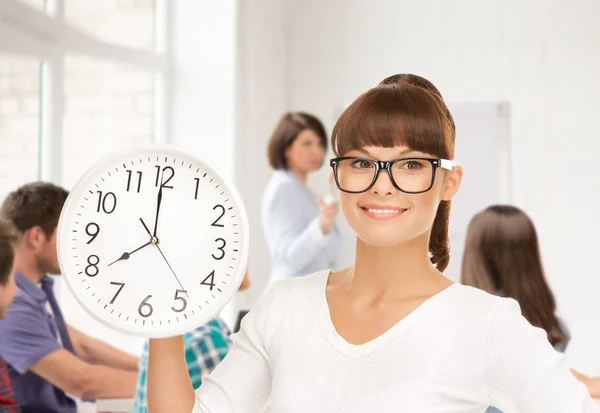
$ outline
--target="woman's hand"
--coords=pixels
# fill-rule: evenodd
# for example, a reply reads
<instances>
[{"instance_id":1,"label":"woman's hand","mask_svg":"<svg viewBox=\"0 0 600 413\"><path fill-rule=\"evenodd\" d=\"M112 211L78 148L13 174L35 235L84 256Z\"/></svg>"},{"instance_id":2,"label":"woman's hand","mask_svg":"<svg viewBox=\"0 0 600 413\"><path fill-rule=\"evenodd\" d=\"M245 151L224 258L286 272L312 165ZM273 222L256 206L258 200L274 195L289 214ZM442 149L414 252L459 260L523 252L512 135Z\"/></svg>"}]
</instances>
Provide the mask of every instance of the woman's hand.
<instances>
[{"instance_id":1,"label":"woman's hand","mask_svg":"<svg viewBox=\"0 0 600 413\"><path fill-rule=\"evenodd\" d=\"M339 210L339 201L335 200L327 203L325 203L319 195L319 204L320 210L319 223L323 234L328 234L332 227L336 216Z\"/></svg>"}]
</instances>

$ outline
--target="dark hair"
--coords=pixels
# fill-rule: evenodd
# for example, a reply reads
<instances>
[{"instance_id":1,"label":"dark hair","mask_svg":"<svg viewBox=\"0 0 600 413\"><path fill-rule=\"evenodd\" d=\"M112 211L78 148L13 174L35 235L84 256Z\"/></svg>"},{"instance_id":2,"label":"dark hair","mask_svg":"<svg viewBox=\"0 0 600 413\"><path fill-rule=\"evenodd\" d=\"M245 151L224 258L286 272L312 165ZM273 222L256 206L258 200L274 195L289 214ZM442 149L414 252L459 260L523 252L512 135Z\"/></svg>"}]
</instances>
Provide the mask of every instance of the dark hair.
<instances>
[{"instance_id":1,"label":"dark hair","mask_svg":"<svg viewBox=\"0 0 600 413\"><path fill-rule=\"evenodd\" d=\"M399 74L384 79L378 86L367 91L357 98L342 114L334 127L332 135L332 148L336 156L344 156L347 152L367 146L392 147L404 144L413 150L430 154L436 157L453 160L454 156L455 135L456 133L453 119L438 89L428 80L412 74ZM450 201L442 201L439 206L433 223L429 244L431 261L439 271L444 271L449 263L449 245L448 228L450 208Z\"/></svg>"},{"instance_id":2,"label":"dark hair","mask_svg":"<svg viewBox=\"0 0 600 413\"><path fill-rule=\"evenodd\" d=\"M43 182L34 182L22 186L8 195L0 208L0 217L8 220L22 233L36 226L40 226L49 239L57 226L62 208L68 196L68 192L64 189L51 183Z\"/></svg>"},{"instance_id":3,"label":"dark hair","mask_svg":"<svg viewBox=\"0 0 600 413\"><path fill-rule=\"evenodd\" d=\"M301 132L307 129L311 130L318 135L324 148L327 147L327 136L325 128L319 119L312 115L302 112L296 112L294 113L287 113L282 116L277 125L270 140L268 147L268 156L270 165L274 169L288 169L287 161L285 157L285 151L294 141Z\"/></svg>"},{"instance_id":4,"label":"dark hair","mask_svg":"<svg viewBox=\"0 0 600 413\"><path fill-rule=\"evenodd\" d=\"M14 257L15 255L14 250L19 237L17 231L11 223L5 220L0 220L0 285L5 285L7 282L14 263Z\"/></svg>"},{"instance_id":5,"label":"dark hair","mask_svg":"<svg viewBox=\"0 0 600 413\"><path fill-rule=\"evenodd\" d=\"M559 321L555 314L555 299L545 278L539 250L538 240L534 224L525 212L516 207L505 205L496 205L488 208L474 216L468 228L463 260L461 282L466 285L472 286L494 294L498 294L515 299L520 305L524 316L532 325L545 330L552 345L562 342L567 339L560 327Z\"/></svg>"}]
</instances>

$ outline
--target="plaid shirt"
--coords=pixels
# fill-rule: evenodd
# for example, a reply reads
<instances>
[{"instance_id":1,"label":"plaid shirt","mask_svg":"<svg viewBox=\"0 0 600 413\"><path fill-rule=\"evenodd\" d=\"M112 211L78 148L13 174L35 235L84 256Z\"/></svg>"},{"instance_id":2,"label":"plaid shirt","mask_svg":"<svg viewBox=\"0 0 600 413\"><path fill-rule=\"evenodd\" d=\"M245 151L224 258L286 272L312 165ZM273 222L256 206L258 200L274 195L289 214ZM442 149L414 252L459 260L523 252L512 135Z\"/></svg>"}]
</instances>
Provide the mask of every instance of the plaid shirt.
<instances>
[{"instance_id":1,"label":"plaid shirt","mask_svg":"<svg viewBox=\"0 0 600 413\"><path fill-rule=\"evenodd\" d=\"M3 359L0 356L0 413L18 413L19 409L16 403L15 396L11 386L7 367Z\"/></svg>"},{"instance_id":2,"label":"plaid shirt","mask_svg":"<svg viewBox=\"0 0 600 413\"><path fill-rule=\"evenodd\" d=\"M195 389L201 386L201 375L210 373L225 356L230 348L231 344L229 337L231 333L226 324L220 318L215 318L204 325L191 332L184 335L185 349L185 356L190 378ZM148 355L148 342L145 342L144 349L140 361L137 388L134 404L133 413L147 413L147 393L146 389L147 377Z\"/></svg>"}]
</instances>

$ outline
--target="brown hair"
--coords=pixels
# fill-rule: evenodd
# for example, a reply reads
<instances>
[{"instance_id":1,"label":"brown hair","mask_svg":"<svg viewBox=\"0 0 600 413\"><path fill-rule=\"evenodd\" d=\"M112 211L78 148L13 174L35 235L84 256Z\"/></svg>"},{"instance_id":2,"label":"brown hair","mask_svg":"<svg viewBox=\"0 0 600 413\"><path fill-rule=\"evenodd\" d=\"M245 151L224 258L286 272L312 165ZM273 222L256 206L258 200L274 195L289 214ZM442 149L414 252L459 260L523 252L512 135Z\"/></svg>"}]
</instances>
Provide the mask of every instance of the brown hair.
<instances>
[{"instance_id":1,"label":"brown hair","mask_svg":"<svg viewBox=\"0 0 600 413\"><path fill-rule=\"evenodd\" d=\"M15 255L14 250L19 237L16 230L12 224L5 220L0 220L0 285L5 285L7 282L14 263L14 257Z\"/></svg>"},{"instance_id":2,"label":"brown hair","mask_svg":"<svg viewBox=\"0 0 600 413\"><path fill-rule=\"evenodd\" d=\"M455 135L456 133L453 119L438 89L428 80L412 74L399 74L384 79L378 86L367 91L357 98L342 114L334 127L332 135L332 149L337 156L343 156L349 151L368 146L390 147L404 145L414 150L430 154L436 157L453 160L454 156ZM429 244L431 261L439 271L444 271L449 263L449 247L448 228L450 208L450 201L442 201L439 206L433 223Z\"/></svg>"},{"instance_id":3,"label":"brown hair","mask_svg":"<svg viewBox=\"0 0 600 413\"><path fill-rule=\"evenodd\" d=\"M62 208L68 196L68 192L64 189L51 183L43 182L34 182L22 186L8 195L0 208L0 217L8 220L22 233L36 226L40 226L43 230L47 238L50 238L57 226Z\"/></svg>"},{"instance_id":4,"label":"brown hair","mask_svg":"<svg viewBox=\"0 0 600 413\"><path fill-rule=\"evenodd\" d=\"M520 305L524 316L532 325L545 330L552 345L565 341L567 338L560 327L559 321L555 314L555 299L545 278L540 255L538 240L534 224L525 212L516 207L505 205L496 205L488 208L473 217L468 228L462 267L462 283L494 294L498 294L515 299Z\"/></svg>"},{"instance_id":5,"label":"brown hair","mask_svg":"<svg viewBox=\"0 0 600 413\"><path fill-rule=\"evenodd\" d=\"M319 119L312 115L302 112L287 113L282 116L275 129L268 145L268 156L270 165L274 169L288 169L287 161L285 157L285 150L290 146L301 132L307 129L311 130L317 134L321 140L321 143L324 148L327 146L327 138L325 128Z\"/></svg>"}]
</instances>

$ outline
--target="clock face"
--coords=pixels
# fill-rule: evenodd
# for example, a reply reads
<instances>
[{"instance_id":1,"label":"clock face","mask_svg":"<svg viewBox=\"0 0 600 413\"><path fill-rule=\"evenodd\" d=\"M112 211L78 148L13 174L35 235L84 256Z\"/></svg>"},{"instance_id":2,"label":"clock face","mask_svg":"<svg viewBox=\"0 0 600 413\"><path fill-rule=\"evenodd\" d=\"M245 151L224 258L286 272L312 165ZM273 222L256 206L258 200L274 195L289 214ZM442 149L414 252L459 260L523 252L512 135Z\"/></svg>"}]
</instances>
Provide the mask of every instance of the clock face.
<instances>
[{"instance_id":1,"label":"clock face","mask_svg":"<svg viewBox=\"0 0 600 413\"><path fill-rule=\"evenodd\" d=\"M185 333L207 322L221 310L236 292L244 276L247 259L248 227L246 213L235 189L222 180L215 171L199 159L170 146L156 145L151 147L117 155L102 161L86 172L69 195L61 214L58 230L58 251L61 270L71 291L79 303L97 320L114 329L134 335L148 337L165 337Z\"/></svg>"}]
</instances>

